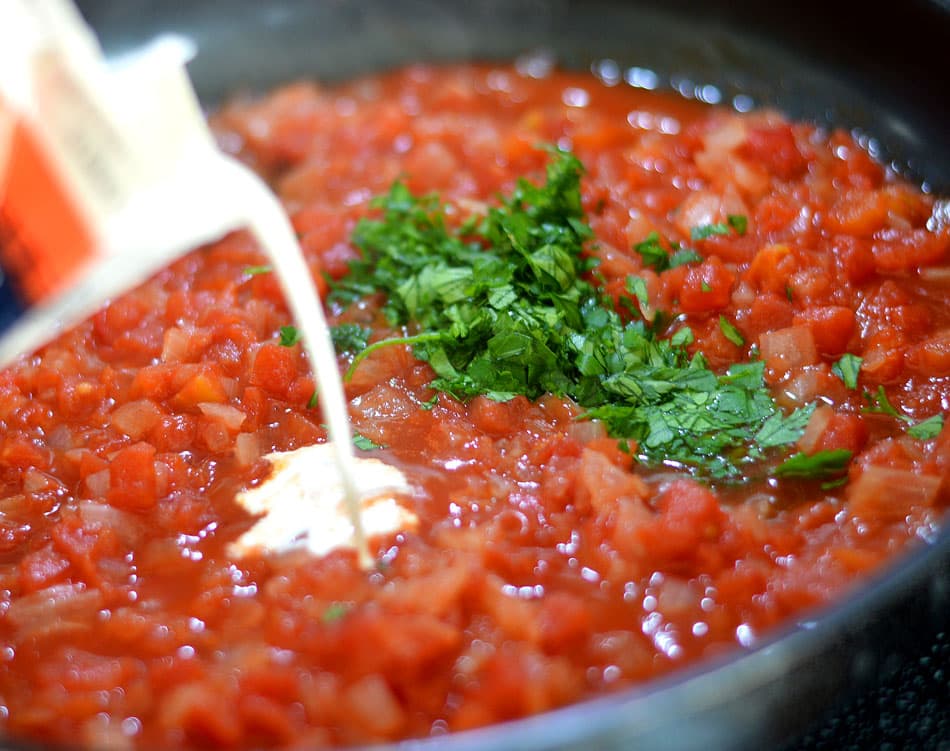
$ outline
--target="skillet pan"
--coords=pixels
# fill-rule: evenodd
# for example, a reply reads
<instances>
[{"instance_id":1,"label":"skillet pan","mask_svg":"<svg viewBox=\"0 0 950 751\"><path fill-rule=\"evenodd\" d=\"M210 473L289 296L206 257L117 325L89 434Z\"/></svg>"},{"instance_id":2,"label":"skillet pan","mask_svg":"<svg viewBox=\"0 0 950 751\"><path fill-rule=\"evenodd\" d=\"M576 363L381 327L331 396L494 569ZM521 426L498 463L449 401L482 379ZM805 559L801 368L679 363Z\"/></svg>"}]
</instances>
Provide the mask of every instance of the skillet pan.
<instances>
[{"instance_id":1,"label":"skillet pan","mask_svg":"<svg viewBox=\"0 0 950 751\"><path fill-rule=\"evenodd\" d=\"M492 0L464 3L429 0L285 0L263 3L252 0L168 2L90 0L79 4L110 53L120 53L168 30L193 39L199 52L190 68L202 101L211 106L239 90L263 90L285 80L311 76L331 81L418 60L510 59L528 51L545 50L565 67L586 68L599 59L613 59L622 71L634 66L654 71L658 85L737 107L776 106L794 118L855 128L871 152L933 191L950 194L950 140L946 139L940 92L947 89L944 39L950 39L950 8L936 3L904 2L899 14L873 19L858 4L800 2L776 8L749 2L710 2L697 9L677 0L656 7L634 2L547 0ZM834 606L801 617L751 647L643 686L536 717L439 739L407 742L399 748L469 751L493 749L758 749L774 747L799 733L830 707L901 663L918 633L931 634L950 625L950 531L946 528L907 553Z\"/></svg>"}]
</instances>

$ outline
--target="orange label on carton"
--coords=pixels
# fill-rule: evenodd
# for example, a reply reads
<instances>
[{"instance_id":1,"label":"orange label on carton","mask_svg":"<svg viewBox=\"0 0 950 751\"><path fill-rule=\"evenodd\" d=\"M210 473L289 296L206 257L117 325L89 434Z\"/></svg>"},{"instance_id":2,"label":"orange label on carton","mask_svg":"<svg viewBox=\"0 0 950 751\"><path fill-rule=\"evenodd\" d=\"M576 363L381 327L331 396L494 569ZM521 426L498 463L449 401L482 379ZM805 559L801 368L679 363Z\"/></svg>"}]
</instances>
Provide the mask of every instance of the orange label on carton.
<instances>
[{"instance_id":1,"label":"orange label on carton","mask_svg":"<svg viewBox=\"0 0 950 751\"><path fill-rule=\"evenodd\" d=\"M97 253L94 236L81 211L72 201L68 191L54 164L35 133L21 119L14 120L5 151L5 157L0 163L0 264L14 279L29 302L35 303L66 288L80 268ZM6 110L2 116L10 116Z\"/></svg>"}]
</instances>

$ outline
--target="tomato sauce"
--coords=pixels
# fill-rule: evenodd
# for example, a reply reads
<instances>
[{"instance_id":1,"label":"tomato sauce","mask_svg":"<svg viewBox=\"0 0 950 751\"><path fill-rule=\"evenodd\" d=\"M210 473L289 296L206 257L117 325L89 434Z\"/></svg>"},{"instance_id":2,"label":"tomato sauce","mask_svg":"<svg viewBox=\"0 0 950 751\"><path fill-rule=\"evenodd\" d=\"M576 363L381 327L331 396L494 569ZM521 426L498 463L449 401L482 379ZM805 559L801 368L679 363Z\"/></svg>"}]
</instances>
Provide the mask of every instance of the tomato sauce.
<instances>
[{"instance_id":1,"label":"tomato sauce","mask_svg":"<svg viewBox=\"0 0 950 751\"><path fill-rule=\"evenodd\" d=\"M743 114L558 71L538 80L509 67L418 67L331 88L295 83L258 100L235 101L212 118L220 143L266 176L287 206L315 279L340 278L357 254L349 235L372 197L403 176L414 192L437 191L460 208L490 201L522 175L541 180L546 158L539 141L570 148L587 167L582 189L605 291L620 298L629 273L645 279L651 304L696 334L692 345L717 369L761 355L774 396L786 409L819 401L796 451L847 449L854 453L845 484L749 477L745 483L702 483L672 468L639 467L597 424L576 420L582 409L565 398L458 401L427 388L433 372L403 347L385 347L364 361L347 386L354 429L382 447L374 455L401 468L414 487L419 530L372 541L380 565L367 575L351 551L233 559L227 547L255 521L234 503L234 494L267 476L263 454L326 440L309 368L299 348L280 346L280 328L292 322L274 275L249 273L265 256L242 232L195 251L0 376L0 722L8 737L109 748L237 748L355 744L442 734L525 716L649 680L711 655L751 645L781 622L835 599L914 540L932 538L950 502L950 427L916 438L906 428L950 409L950 234L946 206L874 161L847 133L788 121L770 110ZM656 273L633 248L652 232L696 249L703 261ZM374 340L392 335L373 296L349 308L328 310L331 323L354 322L374 328ZM748 231L691 240L691 229L744 216ZM854 389L832 369L845 353L862 358ZM882 393L902 418L872 410ZM727 335L719 316L734 322L742 343Z\"/></svg>"}]
</instances>

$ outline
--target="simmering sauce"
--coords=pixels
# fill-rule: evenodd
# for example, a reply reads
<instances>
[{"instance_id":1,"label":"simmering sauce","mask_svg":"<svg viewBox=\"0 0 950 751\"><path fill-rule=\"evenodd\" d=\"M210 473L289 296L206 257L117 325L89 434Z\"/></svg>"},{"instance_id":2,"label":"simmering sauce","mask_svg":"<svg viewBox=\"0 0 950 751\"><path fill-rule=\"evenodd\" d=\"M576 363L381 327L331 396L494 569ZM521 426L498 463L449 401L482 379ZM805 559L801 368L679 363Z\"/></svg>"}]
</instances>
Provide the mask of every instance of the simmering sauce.
<instances>
[{"instance_id":1,"label":"simmering sauce","mask_svg":"<svg viewBox=\"0 0 950 751\"><path fill-rule=\"evenodd\" d=\"M438 735L532 714L646 681L713 654L751 645L777 624L838 597L913 541L932 538L950 502L950 431L941 421L950 407L950 228L946 203L923 193L872 159L847 133L788 121L775 112L736 113L558 71L538 79L508 67L418 67L331 88L295 83L258 100L233 102L212 118L219 142L267 179L283 200L321 293L360 256L352 235L359 219L380 214L369 202L401 178L416 196L436 190L461 218L482 212L524 177L539 185L551 155L539 143L568 148L585 165L581 201L593 233L584 251L599 262L589 275L618 306L662 311L660 337L690 328L689 354L701 352L714 371L761 359L772 398L785 413L815 403L798 439L736 478L714 479L658 462L644 463L566 396L458 399L432 390L433 369L404 346L383 347L361 361L346 384L350 417L368 452L405 473L419 528L370 540L378 565L366 573L351 548L316 557L305 551L235 558L228 549L255 521L234 498L268 476L265 455L327 440L307 358L282 330L294 321L262 251L245 232L197 249L0 376L0 725L9 737L113 748L246 748L353 744ZM353 304L330 306L327 319L371 329L370 342L413 333L384 317L382 295L369 294ZM774 467L796 453L846 452L845 473L828 477L775 476ZM654 234L663 250L694 250L688 262L663 269L642 245Z\"/></svg>"}]
</instances>

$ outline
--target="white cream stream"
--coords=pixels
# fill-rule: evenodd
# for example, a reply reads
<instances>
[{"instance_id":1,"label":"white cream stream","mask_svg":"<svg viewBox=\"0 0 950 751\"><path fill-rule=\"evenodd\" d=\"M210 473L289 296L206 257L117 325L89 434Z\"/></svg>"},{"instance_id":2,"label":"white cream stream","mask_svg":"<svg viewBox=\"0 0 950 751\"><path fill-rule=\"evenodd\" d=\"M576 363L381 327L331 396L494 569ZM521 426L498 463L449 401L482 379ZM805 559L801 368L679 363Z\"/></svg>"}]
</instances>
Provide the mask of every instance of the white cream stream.
<instances>
[{"instance_id":1,"label":"white cream stream","mask_svg":"<svg viewBox=\"0 0 950 751\"><path fill-rule=\"evenodd\" d=\"M312 368L335 456L336 478L326 478L328 485L341 488L352 527L351 538L339 544L356 547L362 568L373 565L364 529L346 401L335 354L322 307L292 227L279 201L257 174L218 150L186 74L187 45L177 38L163 38L145 50L115 64L107 65L91 32L68 0L1 0L4 16L0 31L0 92L1 156L8 155L11 118L29 127L58 170L61 182L97 241L97 251L77 273L65 292L31 309L0 341L0 367L33 350L97 310L106 300L132 289L181 254L238 228L248 228L268 255L284 291ZM3 201L3 162L0 158L0 197Z\"/></svg>"}]
</instances>

